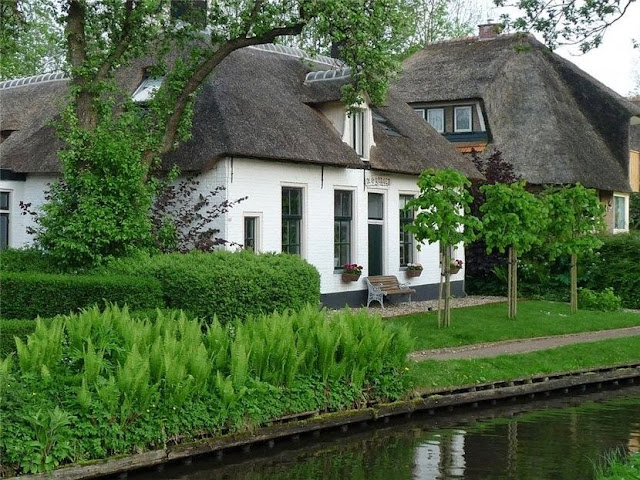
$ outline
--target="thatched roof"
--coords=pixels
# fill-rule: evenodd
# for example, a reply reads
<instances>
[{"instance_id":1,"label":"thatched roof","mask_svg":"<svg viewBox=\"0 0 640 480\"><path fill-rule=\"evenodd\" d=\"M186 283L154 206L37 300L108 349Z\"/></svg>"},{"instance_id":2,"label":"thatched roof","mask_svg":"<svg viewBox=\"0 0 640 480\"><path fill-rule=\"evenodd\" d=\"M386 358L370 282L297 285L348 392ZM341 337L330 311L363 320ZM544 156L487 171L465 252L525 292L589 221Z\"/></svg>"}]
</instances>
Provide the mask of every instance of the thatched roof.
<instances>
[{"instance_id":1,"label":"thatched roof","mask_svg":"<svg viewBox=\"0 0 640 480\"><path fill-rule=\"evenodd\" d=\"M196 102L192 138L164 158L165 167L175 164L183 171L199 171L211 168L219 158L230 156L297 162L355 168L368 168L367 164L360 159L353 148L341 141L340 135L316 106L340 99L340 88L349 79L339 74L311 74L309 81L305 81L309 72L336 69L335 60L319 57L313 58L296 56L297 50L271 46L248 48L234 52L221 63L203 87ZM18 172L57 172L61 169L55 153L57 143L52 129L46 123L57 114L67 86L67 81L39 83L0 90L0 101L11 106L3 113L2 126L13 124L17 130L0 147L3 167ZM371 155L371 168L389 171L416 174L427 168L455 167L474 179L479 175L476 169L436 132L421 121L405 103L391 95L387 105L377 110L401 135L389 135L383 128L374 127L375 147ZM123 80L133 90L140 81L144 68L132 68ZM20 111L20 104L27 104L27 111Z\"/></svg>"},{"instance_id":2,"label":"thatched roof","mask_svg":"<svg viewBox=\"0 0 640 480\"><path fill-rule=\"evenodd\" d=\"M629 145L631 149L640 152L640 117L636 117L637 121L633 122L630 128ZM640 110L640 94L630 99Z\"/></svg>"},{"instance_id":3,"label":"thatched roof","mask_svg":"<svg viewBox=\"0 0 640 480\"><path fill-rule=\"evenodd\" d=\"M629 119L640 114L640 109L566 60L551 52L530 34L501 35L489 41L471 38L428 45L405 61L402 75L396 85L400 97L411 104L460 100L483 99L487 125L492 142L489 146L501 150L504 159L512 163L517 173L533 184L562 184L578 182L588 186L606 190L629 191L628 169Z\"/></svg>"}]
</instances>

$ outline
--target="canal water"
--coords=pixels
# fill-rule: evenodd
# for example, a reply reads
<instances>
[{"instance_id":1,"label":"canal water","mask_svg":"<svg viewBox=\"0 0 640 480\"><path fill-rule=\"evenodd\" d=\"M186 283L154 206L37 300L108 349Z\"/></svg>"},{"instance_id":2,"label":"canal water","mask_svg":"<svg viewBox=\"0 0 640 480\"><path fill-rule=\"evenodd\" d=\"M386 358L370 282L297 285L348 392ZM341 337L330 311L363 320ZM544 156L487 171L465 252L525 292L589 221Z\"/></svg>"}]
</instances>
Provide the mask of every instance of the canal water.
<instances>
[{"instance_id":1,"label":"canal water","mask_svg":"<svg viewBox=\"0 0 640 480\"><path fill-rule=\"evenodd\" d=\"M613 450L637 452L640 448L640 386L615 391L525 403L508 403L489 409L431 415L426 414L391 423L381 428L362 426L350 429L348 433L322 433L319 438L304 437L297 442L282 440L272 450L265 446L226 455L221 458L207 457L195 459L191 465L168 465L162 472L148 471L130 475L129 479L142 480L180 479L279 480L352 479L358 480L505 479L536 479L586 480L593 477L594 465Z\"/></svg>"}]
</instances>

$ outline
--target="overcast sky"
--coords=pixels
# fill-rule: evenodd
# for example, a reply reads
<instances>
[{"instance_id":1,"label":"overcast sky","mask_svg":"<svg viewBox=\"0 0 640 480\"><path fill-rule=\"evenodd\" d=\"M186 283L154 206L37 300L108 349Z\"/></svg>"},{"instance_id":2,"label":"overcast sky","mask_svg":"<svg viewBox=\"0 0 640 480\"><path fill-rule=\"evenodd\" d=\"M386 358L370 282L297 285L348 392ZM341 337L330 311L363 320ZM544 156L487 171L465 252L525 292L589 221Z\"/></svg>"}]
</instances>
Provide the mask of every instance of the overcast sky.
<instances>
[{"instance_id":1,"label":"overcast sky","mask_svg":"<svg viewBox=\"0 0 640 480\"><path fill-rule=\"evenodd\" d=\"M640 89L640 49L633 49L632 38L640 39L640 2L633 2L627 11L624 17L609 28L604 37L603 43L596 49L582 55L576 47L559 47L556 52L574 63L588 73L620 94L627 96L635 89ZM501 10L492 6L488 8L488 18L499 19Z\"/></svg>"}]
</instances>

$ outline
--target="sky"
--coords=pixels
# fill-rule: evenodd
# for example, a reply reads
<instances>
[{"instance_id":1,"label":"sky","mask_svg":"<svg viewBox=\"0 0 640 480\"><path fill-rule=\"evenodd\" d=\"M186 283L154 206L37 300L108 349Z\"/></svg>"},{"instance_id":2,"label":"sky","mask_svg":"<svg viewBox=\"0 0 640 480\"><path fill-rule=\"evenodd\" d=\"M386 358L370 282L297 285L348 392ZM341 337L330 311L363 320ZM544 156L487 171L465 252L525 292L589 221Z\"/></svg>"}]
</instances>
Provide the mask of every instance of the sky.
<instances>
[{"instance_id":1,"label":"sky","mask_svg":"<svg viewBox=\"0 0 640 480\"><path fill-rule=\"evenodd\" d=\"M603 42L598 48L582 55L577 47L559 47L555 50L558 54L571 61L595 78L622 95L629 96L635 88L640 90L640 48L633 48L632 38L640 40L640 1L635 1L629 8L624 17L609 28L604 36ZM491 5L487 8L488 18L499 19L501 11Z\"/></svg>"}]
</instances>

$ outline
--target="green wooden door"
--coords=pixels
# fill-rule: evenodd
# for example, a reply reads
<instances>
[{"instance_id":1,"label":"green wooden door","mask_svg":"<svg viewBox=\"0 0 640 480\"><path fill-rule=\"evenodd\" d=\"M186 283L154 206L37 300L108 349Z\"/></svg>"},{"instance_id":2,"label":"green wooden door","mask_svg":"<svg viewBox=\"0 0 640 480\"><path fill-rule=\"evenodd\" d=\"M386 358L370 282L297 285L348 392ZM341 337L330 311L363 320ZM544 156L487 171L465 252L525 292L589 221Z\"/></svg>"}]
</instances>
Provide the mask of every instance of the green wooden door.
<instances>
[{"instance_id":1,"label":"green wooden door","mask_svg":"<svg viewBox=\"0 0 640 480\"><path fill-rule=\"evenodd\" d=\"M378 224L368 224L368 275L382 275L382 246L383 248L382 239L383 226Z\"/></svg>"}]
</instances>

